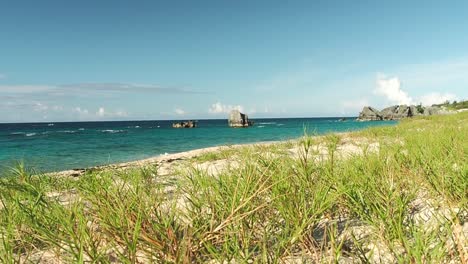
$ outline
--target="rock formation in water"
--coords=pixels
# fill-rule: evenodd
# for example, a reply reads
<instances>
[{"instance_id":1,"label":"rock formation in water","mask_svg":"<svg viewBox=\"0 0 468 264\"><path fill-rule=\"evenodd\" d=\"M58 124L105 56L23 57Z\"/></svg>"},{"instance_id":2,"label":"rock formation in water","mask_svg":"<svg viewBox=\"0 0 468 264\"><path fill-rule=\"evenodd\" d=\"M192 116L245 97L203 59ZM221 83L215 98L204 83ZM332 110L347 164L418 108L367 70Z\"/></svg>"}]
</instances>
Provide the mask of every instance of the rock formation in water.
<instances>
[{"instance_id":1,"label":"rock formation in water","mask_svg":"<svg viewBox=\"0 0 468 264\"><path fill-rule=\"evenodd\" d=\"M363 121L369 121L382 120L382 115L381 117L380 111L374 108L369 106L365 106L359 115L358 120Z\"/></svg>"},{"instance_id":2,"label":"rock formation in water","mask_svg":"<svg viewBox=\"0 0 468 264\"><path fill-rule=\"evenodd\" d=\"M174 128L195 128L197 126L197 122L195 121L190 120L188 121L173 123L172 126Z\"/></svg>"},{"instance_id":3,"label":"rock formation in water","mask_svg":"<svg viewBox=\"0 0 468 264\"><path fill-rule=\"evenodd\" d=\"M229 126L232 127L248 127L253 125L253 122L248 120L248 115L244 114L237 110L232 110L230 113L228 121Z\"/></svg>"}]
</instances>

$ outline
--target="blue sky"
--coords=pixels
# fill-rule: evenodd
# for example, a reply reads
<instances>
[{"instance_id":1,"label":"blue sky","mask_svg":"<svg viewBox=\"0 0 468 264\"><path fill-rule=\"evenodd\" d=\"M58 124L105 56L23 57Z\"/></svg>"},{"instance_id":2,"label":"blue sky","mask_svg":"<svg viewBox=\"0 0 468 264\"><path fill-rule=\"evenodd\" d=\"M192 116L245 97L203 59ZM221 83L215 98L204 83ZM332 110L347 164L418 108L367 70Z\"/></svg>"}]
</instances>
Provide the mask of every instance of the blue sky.
<instances>
[{"instance_id":1,"label":"blue sky","mask_svg":"<svg viewBox=\"0 0 468 264\"><path fill-rule=\"evenodd\" d=\"M40 1L0 1L0 122L106 120L175 119L225 118L230 109L239 108L254 117L284 117L355 116L364 105L380 107L398 103L420 103L429 104L440 101L468 99L468 1L358 1L93 1Z\"/></svg>"}]
</instances>

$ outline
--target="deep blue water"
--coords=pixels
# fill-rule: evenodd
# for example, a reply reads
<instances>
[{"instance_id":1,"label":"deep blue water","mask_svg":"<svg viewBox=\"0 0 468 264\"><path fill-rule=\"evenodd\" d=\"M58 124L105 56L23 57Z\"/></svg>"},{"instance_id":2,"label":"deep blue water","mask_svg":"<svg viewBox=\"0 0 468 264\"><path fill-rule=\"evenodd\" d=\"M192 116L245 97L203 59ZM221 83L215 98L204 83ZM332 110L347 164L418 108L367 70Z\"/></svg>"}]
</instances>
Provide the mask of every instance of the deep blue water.
<instances>
[{"instance_id":1,"label":"deep blue water","mask_svg":"<svg viewBox=\"0 0 468 264\"><path fill-rule=\"evenodd\" d=\"M87 167L141 159L168 153L173 153L211 146L266 141L284 140L300 137L304 132L305 127L309 133L321 134L332 131L342 132L362 129L370 126L389 125L397 123L393 121L371 122L358 122L351 118L344 122L338 122L338 118L289 118L285 119L256 119L253 127L240 129L228 128L226 119L220 120L199 120L197 129L175 129L171 127L173 121L136 121L114 122L83 122L0 124L0 170L10 167L17 161L22 160L28 166L44 172Z\"/></svg>"}]
</instances>

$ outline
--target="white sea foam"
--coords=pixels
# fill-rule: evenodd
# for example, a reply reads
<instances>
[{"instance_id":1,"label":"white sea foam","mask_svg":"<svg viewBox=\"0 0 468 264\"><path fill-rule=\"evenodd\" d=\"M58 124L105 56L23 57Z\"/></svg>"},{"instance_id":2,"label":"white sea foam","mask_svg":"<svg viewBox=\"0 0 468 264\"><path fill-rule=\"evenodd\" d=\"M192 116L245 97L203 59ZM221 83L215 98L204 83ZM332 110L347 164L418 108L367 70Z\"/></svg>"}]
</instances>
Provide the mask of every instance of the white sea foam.
<instances>
[{"instance_id":1,"label":"white sea foam","mask_svg":"<svg viewBox=\"0 0 468 264\"><path fill-rule=\"evenodd\" d=\"M277 124L277 126L283 126L285 124Z\"/></svg>"},{"instance_id":2,"label":"white sea foam","mask_svg":"<svg viewBox=\"0 0 468 264\"><path fill-rule=\"evenodd\" d=\"M257 124L263 125L267 125L276 124L276 122L261 122Z\"/></svg>"},{"instance_id":3,"label":"white sea foam","mask_svg":"<svg viewBox=\"0 0 468 264\"><path fill-rule=\"evenodd\" d=\"M84 128L80 128L77 130L81 131L86 130Z\"/></svg>"},{"instance_id":4,"label":"white sea foam","mask_svg":"<svg viewBox=\"0 0 468 264\"><path fill-rule=\"evenodd\" d=\"M24 132L14 132L10 133L10 135L23 135L27 133Z\"/></svg>"},{"instance_id":5,"label":"white sea foam","mask_svg":"<svg viewBox=\"0 0 468 264\"><path fill-rule=\"evenodd\" d=\"M264 128L266 126L256 126L259 128Z\"/></svg>"},{"instance_id":6,"label":"white sea foam","mask_svg":"<svg viewBox=\"0 0 468 264\"><path fill-rule=\"evenodd\" d=\"M26 133L26 137L30 137L35 135L38 133Z\"/></svg>"},{"instance_id":7,"label":"white sea foam","mask_svg":"<svg viewBox=\"0 0 468 264\"><path fill-rule=\"evenodd\" d=\"M125 130L115 130L109 129L107 130L101 130L101 132L106 133L112 133L110 134L117 133L122 133L127 131Z\"/></svg>"},{"instance_id":8,"label":"white sea foam","mask_svg":"<svg viewBox=\"0 0 468 264\"><path fill-rule=\"evenodd\" d=\"M65 130L61 131L57 131L57 133L75 133L78 131L70 130Z\"/></svg>"},{"instance_id":9,"label":"white sea foam","mask_svg":"<svg viewBox=\"0 0 468 264\"><path fill-rule=\"evenodd\" d=\"M54 126L54 124L53 123L49 123L48 126Z\"/></svg>"}]
</instances>

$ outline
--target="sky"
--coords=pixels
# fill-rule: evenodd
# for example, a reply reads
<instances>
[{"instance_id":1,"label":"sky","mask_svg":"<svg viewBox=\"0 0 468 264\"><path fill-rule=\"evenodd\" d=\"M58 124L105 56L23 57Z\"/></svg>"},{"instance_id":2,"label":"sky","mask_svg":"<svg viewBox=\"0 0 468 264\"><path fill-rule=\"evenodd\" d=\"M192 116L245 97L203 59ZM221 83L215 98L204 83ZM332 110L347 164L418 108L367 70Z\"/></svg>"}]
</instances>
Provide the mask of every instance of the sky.
<instances>
[{"instance_id":1,"label":"sky","mask_svg":"<svg viewBox=\"0 0 468 264\"><path fill-rule=\"evenodd\" d=\"M362 107L368 105L380 108L394 104L431 104L439 102L468 99L468 1L310 1L219 1L156 1L82 0L78 1L48 0L0 0L0 122L34 122L226 118L230 109L239 109L254 118L275 117L304 117L357 116Z\"/></svg>"}]
</instances>

